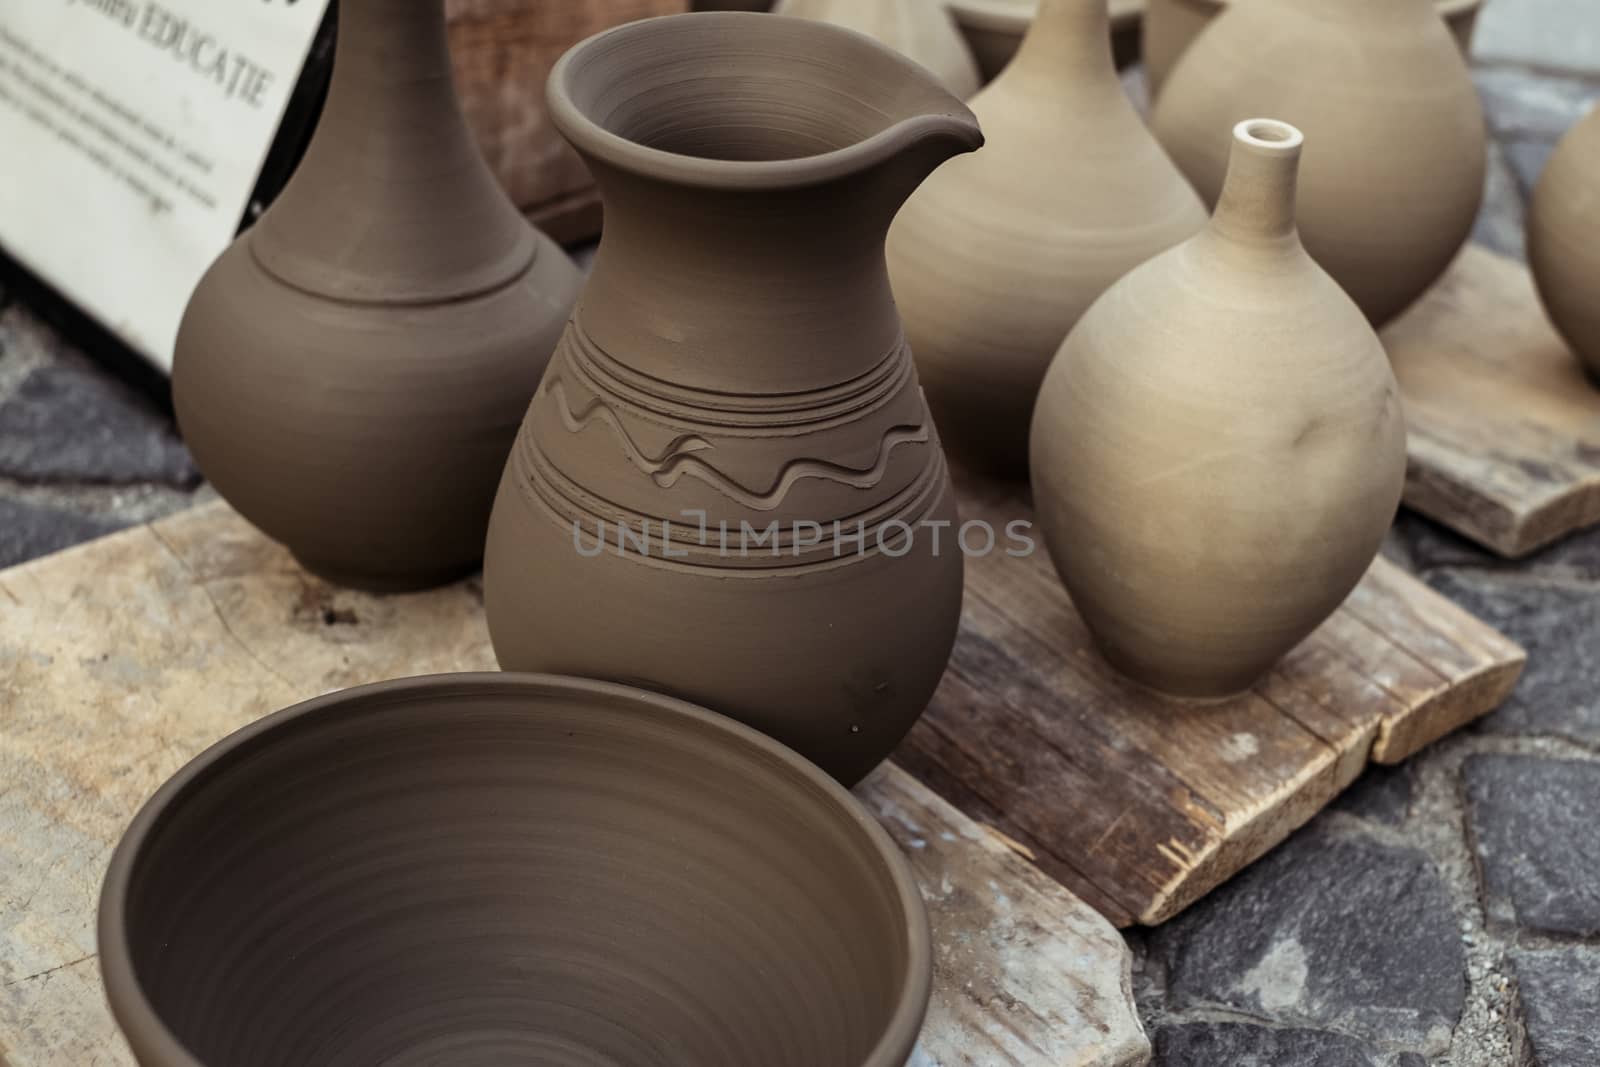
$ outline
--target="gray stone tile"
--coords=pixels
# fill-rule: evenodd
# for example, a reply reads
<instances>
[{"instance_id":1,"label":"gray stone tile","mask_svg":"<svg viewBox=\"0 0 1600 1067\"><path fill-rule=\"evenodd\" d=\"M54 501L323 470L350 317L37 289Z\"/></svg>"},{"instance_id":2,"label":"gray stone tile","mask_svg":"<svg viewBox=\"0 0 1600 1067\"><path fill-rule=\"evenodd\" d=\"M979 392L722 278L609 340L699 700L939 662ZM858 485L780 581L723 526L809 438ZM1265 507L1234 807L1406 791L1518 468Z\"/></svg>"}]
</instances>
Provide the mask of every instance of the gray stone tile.
<instances>
[{"instance_id":1,"label":"gray stone tile","mask_svg":"<svg viewBox=\"0 0 1600 1067\"><path fill-rule=\"evenodd\" d=\"M1530 202L1536 190L1538 182L1555 149L1555 142L1509 139L1503 143L1502 152L1517 185Z\"/></svg>"},{"instance_id":2,"label":"gray stone tile","mask_svg":"<svg viewBox=\"0 0 1600 1067\"><path fill-rule=\"evenodd\" d=\"M0 496L0 569L34 559L116 531L126 524L107 518L83 515L70 511L25 503Z\"/></svg>"},{"instance_id":3,"label":"gray stone tile","mask_svg":"<svg viewBox=\"0 0 1600 1067\"><path fill-rule=\"evenodd\" d=\"M1153 933L1151 947L1166 965L1169 1010L1225 1007L1284 1025L1313 1029L1332 1028L1396 1048L1436 1055L1446 1050L1465 1003L1465 960L1457 922L1439 874L1424 853L1363 838L1338 836L1314 824L1173 922Z\"/></svg>"},{"instance_id":4,"label":"gray stone tile","mask_svg":"<svg viewBox=\"0 0 1600 1067\"><path fill-rule=\"evenodd\" d=\"M1514 952L1511 957L1518 983L1533 1067L1594 1067L1600 1045L1600 952L1592 947L1575 947L1553 952Z\"/></svg>"},{"instance_id":5,"label":"gray stone tile","mask_svg":"<svg viewBox=\"0 0 1600 1067\"><path fill-rule=\"evenodd\" d=\"M1335 801L1331 809L1345 812L1385 826L1397 827L1405 821L1410 811L1415 785L1415 771L1410 762L1397 766L1370 766L1356 783Z\"/></svg>"},{"instance_id":6,"label":"gray stone tile","mask_svg":"<svg viewBox=\"0 0 1600 1067\"><path fill-rule=\"evenodd\" d=\"M1592 0L1489 0L1478 21L1473 54L1476 61L1510 63L1600 76L1600 15Z\"/></svg>"},{"instance_id":7,"label":"gray stone tile","mask_svg":"<svg viewBox=\"0 0 1600 1067\"><path fill-rule=\"evenodd\" d=\"M1497 137L1555 143L1600 100L1600 83L1517 68L1478 68L1473 74L1490 128ZM1491 0L1491 6L1503 1Z\"/></svg>"},{"instance_id":8,"label":"gray stone tile","mask_svg":"<svg viewBox=\"0 0 1600 1067\"><path fill-rule=\"evenodd\" d=\"M1206 1022L1164 1026L1153 1034L1154 1057L1153 1067L1326 1067L1381 1067L1371 1046L1354 1038L1316 1030L1271 1028L1242 1023L1218 1023Z\"/></svg>"},{"instance_id":9,"label":"gray stone tile","mask_svg":"<svg viewBox=\"0 0 1600 1067\"><path fill-rule=\"evenodd\" d=\"M1526 259L1526 202L1524 192L1498 144L1492 140L1489 145L1488 163L1483 204L1472 235L1473 240L1507 256L1518 259Z\"/></svg>"},{"instance_id":10,"label":"gray stone tile","mask_svg":"<svg viewBox=\"0 0 1600 1067\"><path fill-rule=\"evenodd\" d=\"M1596 833L1596 813L1600 811L1600 762L1554 760L1529 756L1481 755L1470 758L1463 769L1473 842L1484 885L1484 896L1490 920L1541 933L1576 936L1600 935L1600 833Z\"/></svg>"},{"instance_id":11,"label":"gray stone tile","mask_svg":"<svg viewBox=\"0 0 1600 1067\"><path fill-rule=\"evenodd\" d=\"M1391 536L1391 542L1397 550L1388 553L1395 561L1418 573L1449 568L1481 570L1539 578L1600 582L1600 526L1576 533L1539 552L1520 560L1505 560L1441 525L1413 512L1402 510Z\"/></svg>"}]
</instances>

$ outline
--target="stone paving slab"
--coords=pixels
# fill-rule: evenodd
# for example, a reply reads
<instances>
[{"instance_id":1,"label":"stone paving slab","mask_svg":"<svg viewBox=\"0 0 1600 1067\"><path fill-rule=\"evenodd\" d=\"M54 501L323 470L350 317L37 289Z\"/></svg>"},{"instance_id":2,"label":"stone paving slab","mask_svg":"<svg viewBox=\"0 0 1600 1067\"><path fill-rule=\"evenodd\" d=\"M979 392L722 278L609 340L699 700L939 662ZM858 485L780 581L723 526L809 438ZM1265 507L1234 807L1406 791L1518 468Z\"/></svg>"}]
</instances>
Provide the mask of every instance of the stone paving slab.
<instances>
[{"instance_id":1,"label":"stone paving slab","mask_svg":"<svg viewBox=\"0 0 1600 1067\"><path fill-rule=\"evenodd\" d=\"M1600 1059L1600 957L1590 950L1574 948L1542 952L1518 951L1512 957L1519 983L1532 1062L1538 1067L1593 1067Z\"/></svg>"}]
</instances>

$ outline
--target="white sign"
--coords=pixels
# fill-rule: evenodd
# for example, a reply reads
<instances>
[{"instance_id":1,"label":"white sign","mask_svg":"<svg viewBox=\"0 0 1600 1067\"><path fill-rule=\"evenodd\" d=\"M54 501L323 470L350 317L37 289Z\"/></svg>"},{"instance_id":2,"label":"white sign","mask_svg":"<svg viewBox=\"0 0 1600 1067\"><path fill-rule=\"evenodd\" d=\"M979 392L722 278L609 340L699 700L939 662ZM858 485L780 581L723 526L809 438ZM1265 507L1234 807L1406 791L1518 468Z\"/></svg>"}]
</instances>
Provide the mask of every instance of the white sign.
<instances>
[{"instance_id":1,"label":"white sign","mask_svg":"<svg viewBox=\"0 0 1600 1067\"><path fill-rule=\"evenodd\" d=\"M0 246L134 348L168 369L183 308L205 270L235 236L329 0L0 0Z\"/></svg>"}]
</instances>

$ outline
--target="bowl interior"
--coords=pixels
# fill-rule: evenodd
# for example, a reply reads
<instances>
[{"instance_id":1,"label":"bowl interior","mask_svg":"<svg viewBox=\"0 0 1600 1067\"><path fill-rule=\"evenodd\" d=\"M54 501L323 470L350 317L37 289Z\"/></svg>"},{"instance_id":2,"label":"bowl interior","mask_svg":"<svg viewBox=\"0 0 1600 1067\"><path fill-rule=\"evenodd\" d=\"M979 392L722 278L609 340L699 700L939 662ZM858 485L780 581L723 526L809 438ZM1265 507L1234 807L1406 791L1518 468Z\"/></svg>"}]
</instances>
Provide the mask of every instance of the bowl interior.
<instances>
[{"instance_id":1,"label":"bowl interior","mask_svg":"<svg viewBox=\"0 0 1600 1067\"><path fill-rule=\"evenodd\" d=\"M904 885L847 799L789 757L710 716L603 687L585 691L509 682L374 688L281 717L199 768L163 800L137 843L121 897L126 949L139 992L171 1035L206 1067L372 1064L802 1067L892 1062L873 1057L915 991L915 916L908 915Z\"/></svg>"}]
</instances>

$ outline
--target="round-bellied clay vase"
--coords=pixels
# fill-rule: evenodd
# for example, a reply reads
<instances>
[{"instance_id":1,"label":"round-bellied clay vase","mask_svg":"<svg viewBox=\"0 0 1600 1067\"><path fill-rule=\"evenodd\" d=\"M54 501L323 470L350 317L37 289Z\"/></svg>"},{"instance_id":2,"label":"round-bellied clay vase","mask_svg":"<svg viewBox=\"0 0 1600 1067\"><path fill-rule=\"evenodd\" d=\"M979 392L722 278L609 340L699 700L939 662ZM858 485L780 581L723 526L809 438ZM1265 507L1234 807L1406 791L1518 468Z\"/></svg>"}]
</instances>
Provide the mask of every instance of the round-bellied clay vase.
<instances>
[{"instance_id":1,"label":"round-bellied clay vase","mask_svg":"<svg viewBox=\"0 0 1600 1067\"><path fill-rule=\"evenodd\" d=\"M136 816L111 860L99 906L99 962L112 1012L142 1067L336 1067L347 1064L586 1067L902 1067L912 1052L930 995L932 949L918 887L890 838L846 791L788 749L730 720L665 697L590 681L522 675L456 675L389 682L319 698L253 723L182 768Z\"/></svg>"},{"instance_id":2,"label":"round-bellied clay vase","mask_svg":"<svg viewBox=\"0 0 1600 1067\"><path fill-rule=\"evenodd\" d=\"M288 546L308 569L335 582L366 589L400 590L440 584L473 569L480 558L497 482L523 414L581 288L581 276L564 252L526 222L501 190L471 139L453 89L442 0L342 0L334 76L325 112L304 160L279 199L209 270L190 301L177 339L173 396L182 432L206 477L249 521Z\"/></svg>"},{"instance_id":3,"label":"round-bellied clay vase","mask_svg":"<svg viewBox=\"0 0 1600 1067\"><path fill-rule=\"evenodd\" d=\"M1257 119L1236 129L1229 175L1214 219L1200 235L1131 272L1100 299L1067 339L1044 384L1032 432L1032 480L1042 533L1074 603L1109 661L1134 680L1161 692L1193 699L1221 698L1246 690L1335 610L1367 571L1398 507L1406 465L1405 432L1397 385L1380 340L1354 303L1309 256L1295 233L1295 182L1303 138L1288 124Z\"/></svg>"},{"instance_id":4,"label":"round-bellied clay vase","mask_svg":"<svg viewBox=\"0 0 1600 1067\"><path fill-rule=\"evenodd\" d=\"M485 576L489 628L502 666L605 678L682 696L748 723L790 745L848 784L859 779L894 748L929 701L950 656L960 611L964 563L943 526L956 516L948 472L892 299L882 246L892 215L933 168L983 142L975 117L925 69L863 35L821 22L770 15L706 12L641 21L599 35L569 52L552 72L549 95L553 120L589 163L605 202L607 225L588 286L533 404L501 486L488 541Z\"/></svg>"},{"instance_id":5,"label":"round-bellied clay vase","mask_svg":"<svg viewBox=\"0 0 1600 1067\"><path fill-rule=\"evenodd\" d=\"M1093 301L1130 269L1198 232L1207 221L1203 202L1141 122L1114 72L1108 40L1105 0L1045 0L1013 64L970 102L989 139L983 152L947 164L914 194L892 226L888 246L891 278L934 415L952 455L995 473L1020 473L1026 469L1029 423L1040 383L1061 342Z\"/></svg>"},{"instance_id":6,"label":"round-bellied clay vase","mask_svg":"<svg viewBox=\"0 0 1600 1067\"><path fill-rule=\"evenodd\" d=\"M1174 65L1215 16L1225 9L1229 0L1147 0L1141 47L1145 74L1152 98L1157 97ZM1469 56L1479 14L1486 0L1435 0L1440 15L1444 17L1464 56Z\"/></svg>"},{"instance_id":7,"label":"round-bellied clay vase","mask_svg":"<svg viewBox=\"0 0 1600 1067\"><path fill-rule=\"evenodd\" d=\"M1544 305L1553 323L1596 381L1600 384L1600 108L1596 108L1563 138L1535 189L1528 220L1528 258Z\"/></svg>"},{"instance_id":8,"label":"round-bellied clay vase","mask_svg":"<svg viewBox=\"0 0 1600 1067\"><path fill-rule=\"evenodd\" d=\"M1014 57L1038 10L1038 0L949 0L948 5L977 60L983 81L987 83L997 76ZM1138 60L1140 29L1145 0L1107 0L1114 57L1119 68Z\"/></svg>"},{"instance_id":9,"label":"round-bellied clay vase","mask_svg":"<svg viewBox=\"0 0 1600 1067\"><path fill-rule=\"evenodd\" d=\"M1299 226L1307 249L1380 327L1405 310L1439 278L1469 237L1483 197L1488 147L1482 108L1464 60L1431 0L1268 0L1231 4L1195 42L1175 68L1155 107L1152 128L1208 203L1216 203L1228 162L1226 143L1215 134L1254 114L1271 113L1303 130L1311 145L1301 178Z\"/></svg>"},{"instance_id":10,"label":"round-bellied clay vase","mask_svg":"<svg viewBox=\"0 0 1600 1067\"><path fill-rule=\"evenodd\" d=\"M823 21L865 33L924 66L934 73L951 93L964 100L980 88L980 78L976 60L951 15L943 3L926 0L779 0L774 9L775 14Z\"/></svg>"}]
</instances>

